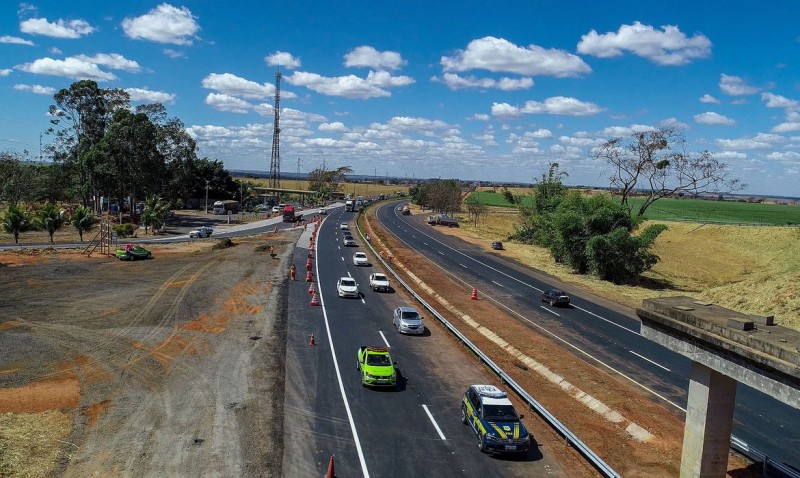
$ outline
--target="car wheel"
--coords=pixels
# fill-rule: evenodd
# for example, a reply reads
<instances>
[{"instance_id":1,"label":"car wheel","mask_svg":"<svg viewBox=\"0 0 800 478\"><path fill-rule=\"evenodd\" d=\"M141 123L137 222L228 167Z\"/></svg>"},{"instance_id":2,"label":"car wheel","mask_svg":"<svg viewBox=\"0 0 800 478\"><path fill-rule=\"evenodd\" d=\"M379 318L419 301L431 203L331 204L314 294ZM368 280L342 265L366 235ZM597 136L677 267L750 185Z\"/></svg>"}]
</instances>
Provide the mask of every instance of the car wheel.
<instances>
[{"instance_id":1,"label":"car wheel","mask_svg":"<svg viewBox=\"0 0 800 478\"><path fill-rule=\"evenodd\" d=\"M466 409L465 405L462 404L461 411L461 417L462 423L467 424L468 422L467 418Z\"/></svg>"},{"instance_id":2,"label":"car wheel","mask_svg":"<svg viewBox=\"0 0 800 478\"><path fill-rule=\"evenodd\" d=\"M552 301L552 300L548 303L552 306L555 306L555 301Z\"/></svg>"},{"instance_id":3,"label":"car wheel","mask_svg":"<svg viewBox=\"0 0 800 478\"><path fill-rule=\"evenodd\" d=\"M479 435L478 438L478 447L480 451L480 452L485 453L487 452L486 442L485 441L483 435Z\"/></svg>"}]
</instances>

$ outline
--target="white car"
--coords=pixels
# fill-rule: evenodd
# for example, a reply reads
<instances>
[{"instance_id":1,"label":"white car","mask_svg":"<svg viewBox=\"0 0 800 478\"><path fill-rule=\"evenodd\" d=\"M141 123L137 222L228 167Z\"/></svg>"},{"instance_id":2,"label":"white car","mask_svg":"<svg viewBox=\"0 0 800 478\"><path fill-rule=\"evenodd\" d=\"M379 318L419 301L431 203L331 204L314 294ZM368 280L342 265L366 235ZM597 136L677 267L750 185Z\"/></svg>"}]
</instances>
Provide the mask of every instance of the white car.
<instances>
[{"instance_id":1,"label":"white car","mask_svg":"<svg viewBox=\"0 0 800 478\"><path fill-rule=\"evenodd\" d=\"M385 274L381 273L372 273L369 278L369 282L370 288L374 291L382 290L383 291L389 292L391 288L390 283L388 278Z\"/></svg>"},{"instance_id":2,"label":"white car","mask_svg":"<svg viewBox=\"0 0 800 478\"><path fill-rule=\"evenodd\" d=\"M356 252L353 256L353 264L356 266L368 266L369 264L369 260L367 255L363 252Z\"/></svg>"},{"instance_id":3,"label":"white car","mask_svg":"<svg viewBox=\"0 0 800 478\"><path fill-rule=\"evenodd\" d=\"M400 333L411 334L423 334L425 329L423 322L423 318L414 307L399 307L395 309L393 316L393 325L395 325Z\"/></svg>"},{"instance_id":4,"label":"white car","mask_svg":"<svg viewBox=\"0 0 800 478\"><path fill-rule=\"evenodd\" d=\"M189 238L200 238L209 237L213 234L213 229L208 226L201 226L189 232Z\"/></svg>"},{"instance_id":5,"label":"white car","mask_svg":"<svg viewBox=\"0 0 800 478\"><path fill-rule=\"evenodd\" d=\"M282 208L281 208L278 206L273 206L271 211L273 212L271 213L278 213L282 212Z\"/></svg>"},{"instance_id":6,"label":"white car","mask_svg":"<svg viewBox=\"0 0 800 478\"><path fill-rule=\"evenodd\" d=\"M341 277L337 282L337 292L339 297L352 297L359 298L360 294L357 283L354 278L346 277Z\"/></svg>"},{"instance_id":7,"label":"white car","mask_svg":"<svg viewBox=\"0 0 800 478\"><path fill-rule=\"evenodd\" d=\"M323 208L320 208L318 214L321 215L327 215L327 209Z\"/></svg>"},{"instance_id":8,"label":"white car","mask_svg":"<svg viewBox=\"0 0 800 478\"><path fill-rule=\"evenodd\" d=\"M340 230L349 230L349 227L347 223L341 223L340 226Z\"/></svg>"}]
</instances>

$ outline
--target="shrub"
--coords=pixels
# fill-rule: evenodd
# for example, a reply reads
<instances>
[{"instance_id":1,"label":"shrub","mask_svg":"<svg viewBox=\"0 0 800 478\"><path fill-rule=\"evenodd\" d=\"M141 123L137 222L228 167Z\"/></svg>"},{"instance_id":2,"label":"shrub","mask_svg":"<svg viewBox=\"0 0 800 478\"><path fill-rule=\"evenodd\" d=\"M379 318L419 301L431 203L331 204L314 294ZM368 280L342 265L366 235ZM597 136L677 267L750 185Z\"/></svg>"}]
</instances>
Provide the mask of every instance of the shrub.
<instances>
[{"instance_id":1,"label":"shrub","mask_svg":"<svg viewBox=\"0 0 800 478\"><path fill-rule=\"evenodd\" d=\"M135 228L134 224L130 223L126 223L122 224L117 224L112 226L112 231L117 234L118 237L121 238L133 237L135 232Z\"/></svg>"}]
</instances>

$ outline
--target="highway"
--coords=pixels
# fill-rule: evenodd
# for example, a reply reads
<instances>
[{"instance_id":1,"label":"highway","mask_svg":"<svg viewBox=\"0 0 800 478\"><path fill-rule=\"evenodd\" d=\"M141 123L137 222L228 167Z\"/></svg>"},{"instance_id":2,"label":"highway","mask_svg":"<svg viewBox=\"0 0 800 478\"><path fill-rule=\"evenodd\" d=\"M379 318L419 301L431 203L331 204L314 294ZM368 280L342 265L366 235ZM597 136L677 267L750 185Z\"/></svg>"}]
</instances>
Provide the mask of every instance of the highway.
<instances>
[{"instance_id":1,"label":"highway","mask_svg":"<svg viewBox=\"0 0 800 478\"><path fill-rule=\"evenodd\" d=\"M348 221L353 229L354 212L332 211L320 227L313 265L315 284L320 294L322 307L310 306L309 283L305 281L308 239L300 237L293 262L298 268L298 281L287 283L288 309L283 476L321 476L326 471L330 456L335 455L335 471L338 476L410 477L451 476L479 477L494 476L569 476L553 458L546 443L547 431L538 433L536 428L544 426L533 416L524 420L538 444L527 455L516 457L494 457L480 453L475 435L460 419L460 400L467 387L474 383L496 383L488 373L470 360L430 321L431 328L422 336L401 336L391 324L392 309L405 304L402 293L373 293L368 286L369 273L380 270L377 266L357 267L352 264L352 253L365 250L362 245L343 247L339 223ZM398 385L393 389L362 388L356 365L357 349L363 345L390 347L393 360L398 361ZM337 278L350 275L360 284L360 299L338 298L336 291ZM316 345L309 345L313 333Z\"/></svg>"},{"instance_id":2,"label":"highway","mask_svg":"<svg viewBox=\"0 0 800 478\"><path fill-rule=\"evenodd\" d=\"M424 223L419 217L400 215L396 202L379 206L377 216L381 226L410 248L425 256L447 274L461 281L470 288L479 288L483 299L491 299L531 328L552 339L574 354L627 380L634 386L663 402L668 409L682 417L685 412L690 368L690 360L642 337L639 333L640 323L632 311L595 298L577 289L566 287L573 303L568 307L554 308L540 301L541 291L551 288L566 288L553 279L502 257L502 251L488 252L442 232L437 228ZM734 435L771 457L800 468L800 412L749 387L739 383L733 430Z\"/></svg>"}]
</instances>

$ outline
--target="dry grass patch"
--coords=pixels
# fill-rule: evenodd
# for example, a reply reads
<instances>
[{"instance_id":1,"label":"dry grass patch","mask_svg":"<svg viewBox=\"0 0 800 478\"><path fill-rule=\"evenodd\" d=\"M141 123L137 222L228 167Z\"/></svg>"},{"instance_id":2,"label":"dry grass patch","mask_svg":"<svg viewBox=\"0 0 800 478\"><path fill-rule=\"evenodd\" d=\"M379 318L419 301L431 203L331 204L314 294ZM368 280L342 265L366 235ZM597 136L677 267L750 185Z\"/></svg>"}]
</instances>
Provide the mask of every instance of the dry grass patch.
<instances>
[{"instance_id":1,"label":"dry grass patch","mask_svg":"<svg viewBox=\"0 0 800 478\"><path fill-rule=\"evenodd\" d=\"M52 475L55 469L59 452L64 446L69 450L74 449L65 441L69 433L72 423L72 413L52 410L39 413L25 413L21 414L9 413L0 414L0 476L28 477L35 478Z\"/></svg>"}]
</instances>

